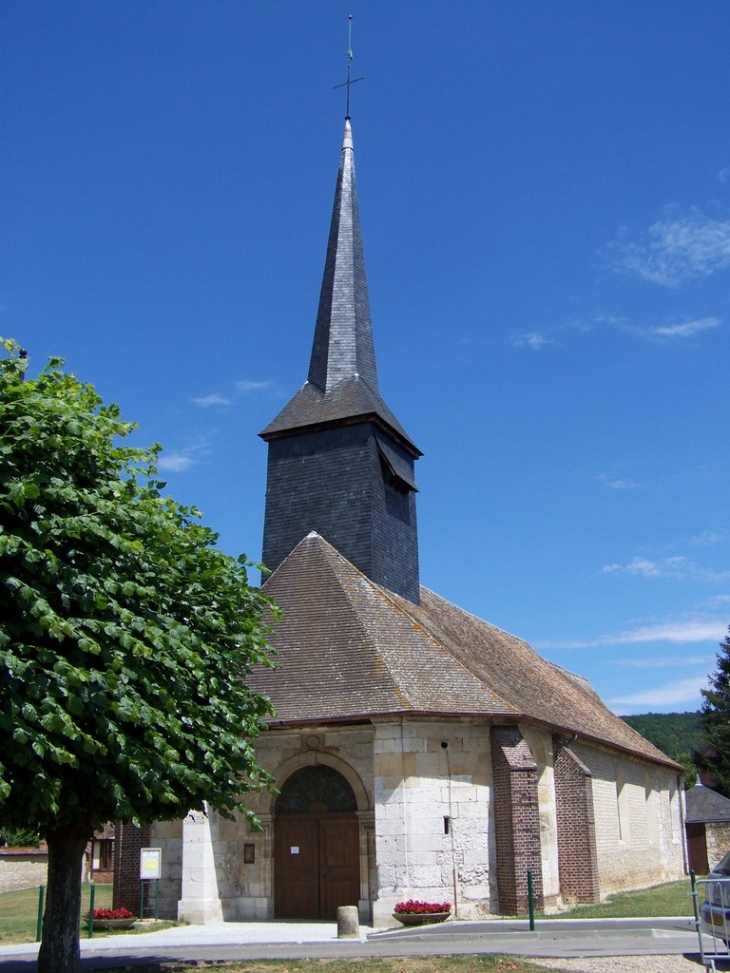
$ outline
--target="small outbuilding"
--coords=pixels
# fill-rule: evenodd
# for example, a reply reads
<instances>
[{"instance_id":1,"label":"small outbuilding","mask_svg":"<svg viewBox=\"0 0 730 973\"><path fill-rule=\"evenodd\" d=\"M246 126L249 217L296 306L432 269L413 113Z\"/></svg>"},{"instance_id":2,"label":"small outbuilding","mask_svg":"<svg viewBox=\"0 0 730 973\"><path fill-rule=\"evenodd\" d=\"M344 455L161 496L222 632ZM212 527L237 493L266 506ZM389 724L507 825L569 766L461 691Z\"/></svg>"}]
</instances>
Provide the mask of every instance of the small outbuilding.
<instances>
[{"instance_id":1,"label":"small outbuilding","mask_svg":"<svg viewBox=\"0 0 730 973\"><path fill-rule=\"evenodd\" d=\"M730 849L730 800L709 787L699 783L686 793L686 828L689 866L697 875L705 875Z\"/></svg>"}]
</instances>

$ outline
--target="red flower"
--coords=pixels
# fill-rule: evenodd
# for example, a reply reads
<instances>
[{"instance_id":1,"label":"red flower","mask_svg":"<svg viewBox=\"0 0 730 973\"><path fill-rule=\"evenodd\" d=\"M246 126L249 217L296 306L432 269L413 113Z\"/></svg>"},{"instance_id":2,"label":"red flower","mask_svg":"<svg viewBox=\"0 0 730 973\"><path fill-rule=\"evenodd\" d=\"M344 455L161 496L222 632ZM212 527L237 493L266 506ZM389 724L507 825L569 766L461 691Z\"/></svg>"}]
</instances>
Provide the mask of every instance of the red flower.
<instances>
[{"instance_id":1,"label":"red flower","mask_svg":"<svg viewBox=\"0 0 730 973\"><path fill-rule=\"evenodd\" d=\"M447 902L439 903L431 903L415 900L410 900L396 904L394 911L397 914L427 914L448 913L451 909L451 903Z\"/></svg>"},{"instance_id":2,"label":"red flower","mask_svg":"<svg viewBox=\"0 0 730 973\"><path fill-rule=\"evenodd\" d=\"M125 908L114 909L104 908L94 909L93 918L101 920L130 919L135 918L133 913ZM89 919L89 912L87 912L85 918Z\"/></svg>"}]
</instances>

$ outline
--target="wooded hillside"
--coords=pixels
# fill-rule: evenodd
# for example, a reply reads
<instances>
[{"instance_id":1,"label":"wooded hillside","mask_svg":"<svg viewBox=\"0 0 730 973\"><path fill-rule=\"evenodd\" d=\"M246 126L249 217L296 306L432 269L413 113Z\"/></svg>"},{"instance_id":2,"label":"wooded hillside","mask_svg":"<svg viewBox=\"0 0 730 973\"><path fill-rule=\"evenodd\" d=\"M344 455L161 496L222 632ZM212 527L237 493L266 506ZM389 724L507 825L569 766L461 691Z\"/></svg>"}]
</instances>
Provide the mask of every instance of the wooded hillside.
<instances>
[{"instance_id":1,"label":"wooded hillside","mask_svg":"<svg viewBox=\"0 0 730 973\"><path fill-rule=\"evenodd\" d=\"M686 712L682 713L657 714L653 713L621 717L625 721L668 756L680 763L689 767L692 762L692 754L704 745L699 712Z\"/></svg>"}]
</instances>

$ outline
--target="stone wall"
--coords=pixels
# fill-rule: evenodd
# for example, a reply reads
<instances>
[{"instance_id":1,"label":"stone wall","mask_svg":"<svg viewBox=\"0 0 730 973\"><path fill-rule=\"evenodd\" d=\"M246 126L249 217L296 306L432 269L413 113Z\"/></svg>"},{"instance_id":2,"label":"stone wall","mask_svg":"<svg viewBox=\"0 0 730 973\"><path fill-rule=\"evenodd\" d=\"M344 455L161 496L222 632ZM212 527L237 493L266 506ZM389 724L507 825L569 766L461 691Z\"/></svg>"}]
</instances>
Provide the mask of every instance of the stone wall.
<instances>
[{"instance_id":1,"label":"stone wall","mask_svg":"<svg viewBox=\"0 0 730 973\"><path fill-rule=\"evenodd\" d=\"M706 823L705 830L708 861L710 869L714 867L730 849L730 822L722 822L718 823Z\"/></svg>"},{"instance_id":2,"label":"stone wall","mask_svg":"<svg viewBox=\"0 0 730 973\"><path fill-rule=\"evenodd\" d=\"M571 749L590 772L592 780L600 895L602 899L616 892L641 888L682 878L685 872L684 840L680 814L680 799L675 772L647 762L596 748L574 745Z\"/></svg>"},{"instance_id":3,"label":"stone wall","mask_svg":"<svg viewBox=\"0 0 730 973\"><path fill-rule=\"evenodd\" d=\"M410 898L439 902L450 901L461 918L476 918L489 912L492 897L490 867L491 766L488 728L455 721L383 721L375 724L374 763L375 834L377 854L377 896L372 915L375 924L391 924L393 907L398 901Z\"/></svg>"},{"instance_id":4,"label":"stone wall","mask_svg":"<svg viewBox=\"0 0 730 973\"><path fill-rule=\"evenodd\" d=\"M23 848L1 848L0 853L0 893L35 887L47 884L47 872L48 854L45 849Z\"/></svg>"},{"instance_id":5,"label":"stone wall","mask_svg":"<svg viewBox=\"0 0 730 973\"><path fill-rule=\"evenodd\" d=\"M179 916L193 922L212 921L217 915L226 921L265 920L274 918L274 831L273 814L276 795L265 791L246 795L246 804L258 817L262 829L254 829L243 815L230 822L213 813L204 822L193 816L186 820L183 831L184 861L181 865ZM358 815L361 833L361 892L360 907L362 920L370 918L371 887L375 873L372 804L372 727L368 725L334 729L314 726L301 731L269 730L257 740L257 756L263 767L272 773L279 788L291 774L305 766L323 764L333 767L345 776L358 797ZM175 895L171 888L164 894Z\"/></svg>"}]
</instances>

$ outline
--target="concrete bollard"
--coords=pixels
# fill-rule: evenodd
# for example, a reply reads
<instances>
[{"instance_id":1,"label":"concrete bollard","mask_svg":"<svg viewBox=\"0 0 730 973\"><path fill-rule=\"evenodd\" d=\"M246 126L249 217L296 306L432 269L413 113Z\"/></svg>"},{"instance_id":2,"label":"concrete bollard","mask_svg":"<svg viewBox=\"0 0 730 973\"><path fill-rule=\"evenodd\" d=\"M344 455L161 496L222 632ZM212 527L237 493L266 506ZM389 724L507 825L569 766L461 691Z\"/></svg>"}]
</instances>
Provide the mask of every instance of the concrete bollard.
<instances>
[{"instance_id":1,"label":"concrete bollard","mask_svg":"<svg viewBox=\"0 0 730 973\"><path fill-rule=\"evenodd\" d=\"M340 906L337 910L337 933L338 939L353 938L360 938L358 906Z\"/></svg>"}]
</instances>

